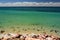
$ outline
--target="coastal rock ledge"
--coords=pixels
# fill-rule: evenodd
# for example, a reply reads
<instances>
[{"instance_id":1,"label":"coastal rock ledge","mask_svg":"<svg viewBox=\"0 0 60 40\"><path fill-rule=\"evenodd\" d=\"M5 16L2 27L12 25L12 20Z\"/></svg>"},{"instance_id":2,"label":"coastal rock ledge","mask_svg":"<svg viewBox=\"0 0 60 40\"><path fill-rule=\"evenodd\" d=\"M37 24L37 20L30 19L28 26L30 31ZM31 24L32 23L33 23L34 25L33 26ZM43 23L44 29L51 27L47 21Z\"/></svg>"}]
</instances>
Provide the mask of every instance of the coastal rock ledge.
<instances>
[{"instance_id":1,"label":"coastal rock ledge","mask_svg":"<svg viewBox=\"0 0 60 40\"><path fill-rule=\"evenodd\" d=\"M46 33L44 34L33 34L35 33L29 34L23 34L13 33L9 33L7 34L0 34L0 40L60 40L60 37L59 37L52 35L47 35Z\"/></svg>"}]
</instances>

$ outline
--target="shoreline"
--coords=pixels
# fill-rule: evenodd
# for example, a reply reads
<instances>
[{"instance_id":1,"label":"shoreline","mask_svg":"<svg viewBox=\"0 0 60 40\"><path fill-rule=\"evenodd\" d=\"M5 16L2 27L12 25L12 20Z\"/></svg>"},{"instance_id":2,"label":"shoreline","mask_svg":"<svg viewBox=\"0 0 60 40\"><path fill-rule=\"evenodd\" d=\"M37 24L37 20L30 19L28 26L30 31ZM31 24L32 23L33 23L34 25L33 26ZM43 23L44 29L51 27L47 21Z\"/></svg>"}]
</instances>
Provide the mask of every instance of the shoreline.
<instances>
[{"instance_id":1,"label":"shoreline","mask_svg":"<svg viewBox=\"0 0 60 40\"><path fill-rule=\"evenodd\" d=\"M52 27L53 28L47 27L47 28L43 26L37 25L23 25L15 26L14 24L14 26L2 28L0 28L0 32L3 31L5 31L5 33L17 33L24 34L22 33L29 34L33 33L38 34L43 34L45 32L50 35L50 34L60 36L60 34L59 30L57 30Z\"/></svg>"}]
</instances>

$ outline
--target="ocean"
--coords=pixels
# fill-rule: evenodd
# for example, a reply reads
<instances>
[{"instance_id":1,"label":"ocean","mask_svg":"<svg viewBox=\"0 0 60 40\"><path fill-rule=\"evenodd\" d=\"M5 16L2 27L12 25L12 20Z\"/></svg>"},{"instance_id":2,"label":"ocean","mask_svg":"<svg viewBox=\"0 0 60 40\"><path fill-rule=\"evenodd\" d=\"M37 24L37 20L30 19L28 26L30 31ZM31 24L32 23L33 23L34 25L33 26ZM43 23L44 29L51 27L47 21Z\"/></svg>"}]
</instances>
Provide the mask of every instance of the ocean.
<instances>
[{"instance_id":1,"label":"ocean","mask_svg":"<svg viewBox=\"0 0 60 40\"><path fill-rule=\"evenodd\" d=\"M56 33L54 34L60 35L60 30L59 32L60 29L60 7L0 7L0 30L4 30L8 33L9 32L14 32L25 33L29 33L27 32L32 33L40 33L45 32L53 34ZM51 30L57 30L58 32L57 33L55 32L51 32Z\"/></svg>"}]
</instances>

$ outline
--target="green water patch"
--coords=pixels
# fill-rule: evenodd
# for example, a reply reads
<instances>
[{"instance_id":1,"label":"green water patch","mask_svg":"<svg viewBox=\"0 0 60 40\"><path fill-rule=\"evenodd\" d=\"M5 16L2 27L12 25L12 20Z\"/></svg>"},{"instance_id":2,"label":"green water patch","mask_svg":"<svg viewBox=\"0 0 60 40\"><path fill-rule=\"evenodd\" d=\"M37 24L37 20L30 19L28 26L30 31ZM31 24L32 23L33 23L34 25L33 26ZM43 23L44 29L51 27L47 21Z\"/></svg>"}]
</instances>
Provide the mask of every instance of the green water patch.
<instances>
[{"instance_id":1,"label":"green water patch","mask_svg":"<svg viewBox=\"0 0 60 40\"><path fill-rule=\"evenodd\" d=\"M17 30L15 29L25 30L26 32L27 29L39 31L40 30L46 30L44 29L48 30L49 28L49 30L53 29L56 30L54 29L59 30L60 28L60 13L58 12L48 12L34 11L22 11L8 10L0 10L0 27L3 28L7 28L8 27L7 31L9 28L13 28L10 30L14 30L12 29ZM27 27L27 25L28 25L28 26ZM33 28L32 29L32 27L33 27Z\"/></svg>"}]
</instances>

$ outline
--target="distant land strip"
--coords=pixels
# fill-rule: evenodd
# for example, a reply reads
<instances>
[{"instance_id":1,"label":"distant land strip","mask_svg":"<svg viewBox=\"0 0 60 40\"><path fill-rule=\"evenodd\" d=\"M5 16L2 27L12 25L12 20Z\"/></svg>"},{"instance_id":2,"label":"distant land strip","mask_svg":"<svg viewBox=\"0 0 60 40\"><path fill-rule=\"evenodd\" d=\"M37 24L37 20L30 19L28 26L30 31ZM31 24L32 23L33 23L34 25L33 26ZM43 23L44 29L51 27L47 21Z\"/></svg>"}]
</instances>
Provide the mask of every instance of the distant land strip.
<instances>
[{"instance_id":1,"label":"distant land strip","mask_svg":"<svg viewBox=\"0 0 60 40\"><path fill-rule=\"evenodd\" d=\"M8 3L0 3L0 7L9 7L13 6L11 7L16 6L16 7L19 6L29 6L27 7L31 6L34 7L32 6L37 7L45 6L48 7L60 7L60 2L12 2L14 3L10 2L6 2Z\"/></svg>"}]
</instances>

